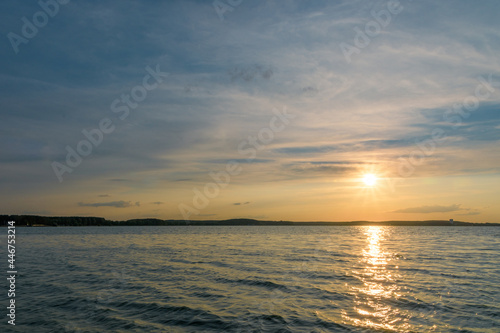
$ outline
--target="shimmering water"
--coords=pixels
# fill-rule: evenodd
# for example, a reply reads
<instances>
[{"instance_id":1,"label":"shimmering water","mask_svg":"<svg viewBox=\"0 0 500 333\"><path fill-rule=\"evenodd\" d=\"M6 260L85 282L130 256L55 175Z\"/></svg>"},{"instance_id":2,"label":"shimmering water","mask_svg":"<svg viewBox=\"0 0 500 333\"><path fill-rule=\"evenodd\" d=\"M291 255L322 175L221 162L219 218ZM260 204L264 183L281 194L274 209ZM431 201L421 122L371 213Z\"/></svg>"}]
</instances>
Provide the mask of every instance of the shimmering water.
<instances>
[{"instance_id":1,"label":"shimmering water","mask_svg":"<svg viewBox=\"0 0 500 333\"><path fill-rule=\"evenodd\" d=\"M500 332L500 228L490 227L244 227L186 227L91 227L17 228L17 314L15 327L6 324L5 313L0 328L1 332L311 332ZM6 237L1 238L1 255L6 259Z\"/></svg>"}]
</instances>

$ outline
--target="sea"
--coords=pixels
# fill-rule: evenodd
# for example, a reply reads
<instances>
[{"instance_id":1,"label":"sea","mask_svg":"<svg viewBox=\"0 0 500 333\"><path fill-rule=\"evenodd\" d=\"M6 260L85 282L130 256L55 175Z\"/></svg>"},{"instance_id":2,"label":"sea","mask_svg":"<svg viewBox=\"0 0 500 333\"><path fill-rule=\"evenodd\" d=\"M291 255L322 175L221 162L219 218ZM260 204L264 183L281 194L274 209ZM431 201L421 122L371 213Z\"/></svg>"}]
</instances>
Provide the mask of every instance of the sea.
<instances>
[{"instance_id":1,"label":"sea","mask_svg":"<svg viewBox=\"0 0 500 333\"><path fill-rule=\"evenodd\" d=\"M185 226L72 227L16 227L15 325L9 325L7 292L10 283L3 277L0 332L331 332L500 332L500 227L379 226ZM4 275L7 270L7 228L0 228L5 231L0 241Z\"/></svg>"}]
</instances>

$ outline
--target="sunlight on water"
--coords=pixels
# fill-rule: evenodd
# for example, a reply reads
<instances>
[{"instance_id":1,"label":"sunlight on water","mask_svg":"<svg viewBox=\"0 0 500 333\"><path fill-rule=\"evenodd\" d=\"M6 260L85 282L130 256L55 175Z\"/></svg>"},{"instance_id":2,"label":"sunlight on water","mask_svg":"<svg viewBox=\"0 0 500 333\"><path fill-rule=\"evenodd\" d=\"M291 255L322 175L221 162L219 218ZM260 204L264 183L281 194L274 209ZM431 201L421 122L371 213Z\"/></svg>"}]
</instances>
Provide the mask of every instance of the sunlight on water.
<instances>
[{"instance_id":1,"label":"sunlight on water","mask_svg":"<svg viewBox=\"0 0 500 333\"><path fill-rule=\"evenodd\" d=\"M500 234L498 228L356 227L178 227L91 227L25 228L19 231L19 256L23 261L23 273L19 279L20 321L16 328L18 332L52 333L115 332L342 332L450 332L497 333L500 325L500 270ZM0 239L0 249L7 245ZM0 322L0 333L6 331Z\"/></svg>"},{"instance_id":2,"label":"sunlight on water","mask_svg":"<svg viewBox=\"0 0 500 333\"><path fill-rule=\"evenodd\" d=\"M390 262L394 254L386 250L381 243L385 238L390 236L388 228L375 226L363 227L366 238L366 246L362 251L362 255L360 262L363 268L362 270L356 269L352 271L353 275L357 277L363 284L360 286L349 286L350 290L354 297L354 304L353 311L348 311L344 310L342 313L345 322L353 324L360 327L391 330L398 331L409 329L408 325L399 310L391 306L391 301L401 296L398 292L399 288L397 282L400 276L397 272L397 266L389 268Z\"/></svg>"}]
</instances>

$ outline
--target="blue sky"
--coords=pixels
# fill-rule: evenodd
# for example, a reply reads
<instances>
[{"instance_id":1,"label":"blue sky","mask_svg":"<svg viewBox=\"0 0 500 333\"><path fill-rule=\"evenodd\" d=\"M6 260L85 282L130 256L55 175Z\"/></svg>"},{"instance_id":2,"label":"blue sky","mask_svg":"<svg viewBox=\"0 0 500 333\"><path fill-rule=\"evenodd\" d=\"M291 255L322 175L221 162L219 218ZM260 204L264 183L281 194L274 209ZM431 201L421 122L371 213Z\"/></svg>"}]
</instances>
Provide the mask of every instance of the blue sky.
<instances>
[{"instance_id":1,"label":"blue sky","mask_svg":"<svg viewBox=\"0 0 500 333\"><path fill-rule=\"evenodd\" d=\"M90 215L116 219L143 217L183 218L179 205L192 207L191 219L244 217L284 220L367 220L452 218L473 221L499 221L500 171L499 143L500 117L500 25L498 18L500 3L493 1L399 1L242 1L224 12L221 20L212 1L70 1L66 4L41 0L48 4L57 3L58 11L41 26L35 36L13 48L9 33L23 37L24 16L30 23L42 8L37 1L5 1L0 4L2 43L0 50L0 154L1 213L11 214ZM65 164L68 146L75 148L84 137L81 130L94 130L105 117L116 127L60 182L51 165L55 162ZM123 120L111 108L111 103L143 83L148 67L168 74ZM229 161L236 161L242 169L201 208L194 207L195 192L214 180L209 173L225 171ZM254 159L239 152L250 136L256 137L283 109L292 116L281 131L272 132L272 139L257 150ZM431 153L412 165L412 172L401 172L401 165L438 128L442 133ZM365 40L347 60L341 45L356 47L357 32L376 27ZM360 181L365 173L375 173L380 181L369 189ZM378 23L373 13L390 13L384 24ZM472 111L464 112L464 100L470 103ZM450 111L457 104L462 112Z\"/></svg>"}]
</instances>

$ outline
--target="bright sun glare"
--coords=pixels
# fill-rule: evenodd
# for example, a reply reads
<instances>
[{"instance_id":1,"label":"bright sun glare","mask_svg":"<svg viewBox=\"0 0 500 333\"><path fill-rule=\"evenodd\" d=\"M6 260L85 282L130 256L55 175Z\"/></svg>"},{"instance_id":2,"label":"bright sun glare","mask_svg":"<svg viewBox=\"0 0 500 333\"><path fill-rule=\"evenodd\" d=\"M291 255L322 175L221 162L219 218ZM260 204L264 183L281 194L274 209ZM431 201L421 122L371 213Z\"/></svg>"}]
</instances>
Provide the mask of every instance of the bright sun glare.
<instances>
[{"instance_id":1,"label":"bright sun glare","mask_svg":"<svg viewBox=\"0 0 500 333\"><path fill-rule=\"evenodd\" d=\"M375 185L377 181L377 177L373 174L366 174L363 178L363 182L368 186L373 186Z\"/></svg>"}]
</instances>

